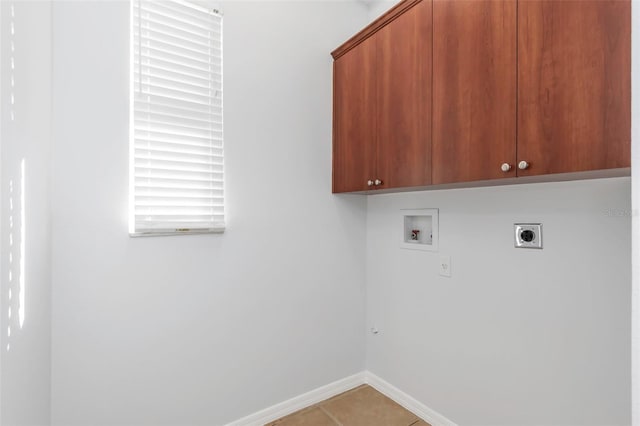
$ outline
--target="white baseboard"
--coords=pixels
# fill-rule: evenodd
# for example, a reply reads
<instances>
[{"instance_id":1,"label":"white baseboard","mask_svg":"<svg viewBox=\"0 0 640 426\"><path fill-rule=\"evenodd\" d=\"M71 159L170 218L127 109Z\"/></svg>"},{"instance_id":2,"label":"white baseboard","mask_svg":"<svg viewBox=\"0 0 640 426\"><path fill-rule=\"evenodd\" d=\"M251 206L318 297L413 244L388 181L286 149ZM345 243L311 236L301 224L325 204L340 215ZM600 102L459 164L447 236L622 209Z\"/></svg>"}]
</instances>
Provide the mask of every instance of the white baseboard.
<instances>
[{"instance_id":1,"label":"white baseboard","mask_svg":"<svg viewBox=\"0 0 640 426\"><path fill-rule=\"evenodd\" d=\"M419 417L428 423L433 426L456 426L456 424L441 414L423 404L369 371L365 371L365 382L383 394Z\"/></svg>"},{"instance_id":2,"label":"white baseboard","mask_svg":"<svg viewBox=\"0 0 640 426\"><path fill-rule=\"evenodd\" d=\"M225 426L261 426L302 409L315 404L356 387L365 384L365 372L361 372L356 374L334 382L270 407L248 416L230 423Z\"/></svg>"},{"instance_id":3,"label":"white baseboard","mask_svg":"<svg viewBox=\"0 0 640 426\"><path fill-rule=\"evenodd\" d=\"M363 371L290 399L267 408L243 418L230 423L225 426L261 426L278 419L347 391L363 384L368 384L383 394L433 426L456 426L456 424L439 413L423 404L369 371Z\"/></svg>"}]
</instances>

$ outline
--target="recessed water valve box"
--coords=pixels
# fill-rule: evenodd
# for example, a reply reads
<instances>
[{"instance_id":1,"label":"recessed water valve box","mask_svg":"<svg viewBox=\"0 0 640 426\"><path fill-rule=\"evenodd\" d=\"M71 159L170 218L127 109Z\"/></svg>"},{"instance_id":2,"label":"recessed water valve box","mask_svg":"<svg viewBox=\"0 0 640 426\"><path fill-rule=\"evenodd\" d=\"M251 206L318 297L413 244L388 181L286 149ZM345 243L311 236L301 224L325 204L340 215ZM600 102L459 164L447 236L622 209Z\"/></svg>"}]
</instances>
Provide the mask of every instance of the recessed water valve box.
<instances>
[{"instance_id":1,"label":"recessed water valve box","mask_svg":"<svg viewBox=\"0 0 640 426\"><path fill-rule=\"evenodd\" d=\"M542 249L542 224L535 224L530 223L526 224L514 224L515 248L527 248Z\"/></svg>"},{"instance_id":2,"label":"recessed water valve box","mask_svg":"<svg viewBox=\"0 0 640 426\"><path fill-rule=\"evenodd\" d=\"M405 209L401 210L399 228L401 232L400 241L400 247L405 249L434 251L438 250L438 208L424 209Z\"/></svg>"}]
</instances>

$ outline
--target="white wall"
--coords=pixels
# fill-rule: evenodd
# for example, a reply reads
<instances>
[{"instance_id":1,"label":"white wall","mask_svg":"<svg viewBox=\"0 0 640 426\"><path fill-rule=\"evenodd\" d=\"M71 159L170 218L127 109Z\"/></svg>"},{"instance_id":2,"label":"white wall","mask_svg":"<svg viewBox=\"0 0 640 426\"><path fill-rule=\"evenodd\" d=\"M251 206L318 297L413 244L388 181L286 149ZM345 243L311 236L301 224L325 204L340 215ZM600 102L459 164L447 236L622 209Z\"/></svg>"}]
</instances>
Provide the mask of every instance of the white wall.
<instances>
[{"instance_id":1,"label":"white wall","mask_svg":"<svg viewBox=\"0 0 640 426\"><path fill-rule=\"evenodd\" d=\"M368 22L363 6L349 2L232 2L221 5L225 13L225 89L229 230L221 236L130 239L126 234L127 168L127 6L125 2L57 2L54 6L54 77L53 268L54 290L53 345L53 423L61 425L102 425L222 424L364 368L365 329L375 323L381 334L366 337L367 368L461 424L629 424L630 218L604 214L629 210L630 180L621 179L358 197L330 195L331 51ZM439 207L441 211L441 252L452 256L453 278L437 277L437 254L399 250L395 216L400 207ZM544 222L545 249L540 252L512 249L512 223L527 220ZM372 6L369 18L375 18L393 5L389 1ZM363 321L365 271L367 278L367 324ZM593 236L574 234L579 225L593 230ZM82 161L99 157L98 165Z\"/></svg>"},{"instance_id":2,"label":"white wall","mask_svg":"<svg viewBox=\"0 0 640 426\"><path fill-rule=\"evenodd\" d=\"M381 331L367 337L367 365L368 369L459 424L490 425L617 425L630 424L630 323L631 259L630 178L610 179L369 196L367 214L367 322ZM401 208L440 208L440 253L399 249L401 233L398 215ZM513 224L520 222L543 222L543 250L514 249ZM439 255L451 255L452 278L438 276Z\"/></svg>"},{"instance_id":3,"label":"white wall","mask_svg":"<svg viewBox=\"0 0 640 426\"><path fill-rule=\"evenodd\" d=\"M0 424L5 425L49 425L50 410L50 296L49 158L50 154L51 105L51 4L47 1L1 1L0 6L1 21L0 26L0 100L1 104L0 141L0 386Z\"/></svg>"},{"instance_id":4,"label":"white wall","mask_svg":"<svg viewBox=\"0 0 640 426\"><path fill-rule=\"evenodd\" d=\"M66 425L220 425L364 369L364 278L365 198L331 195L331 89L332 61L329 52L366 23L366 8L356 2L231 2L221 5L225 15L225 119L228 225L225 235L131 238L127 235L128 73L128 1L54 2L54 47L53 262L53 424Z\"/></svg>"},{"instance_id":5,"label":"white wall","mask_svg":"<svg viewBox=\"0 0 640 426\"><path fill-rule=\"evenodd\" d=\"M640 108L638 101L639 96L634 96L638 92L640 73L635 70L637 65L640 61L640 52L637 32L633 30L632 37L634 78L633 95L634 108L632 116L634 129L633 134L633 144L634 148L633 163L633 182L634 204L632 210L627 210L627 212L636 212L632 215L634 224L633 226L632 237L634 243L633 256L630 256L629 249L618 248L615 253L625 256L629 263L633 263L634 267L634 276L633 280L634 286L633 298L635 306L635 312L633 317L635 326L634 336L635 348L633 360L635 364L634 371L634 383L633 387L635 395L633 398L634 416L633 425L640 425L640 368L637 364L640 357L640 271L640 253L638 247L640 243L640 220L638 215L640 198L640 173L638 165L640 162L640 150L638 141L640 140L640 124L637 119ZM395 1L383 0L372 0L368 2L369 8L369 19L372 20L378 17L394 5ZM608 397L613 398L620 396L620 402L623 408L620 408L619 418L624 424L629 422L628 415L629 409L626 405L629 397L620 386L624 386L626 382L619 381L618 386L618 391ZM632 28L640 28L640 15L639 8L633 6L633 23ZM601 404L597 402L585 409L583 415L589 413L599 408ZM553 390L545 399L550 400L550 398L555 397L559 390ZM423 200L420 197L414 198L410 195L404 201L419 200ZM537 413L536 403L531 403L530 409ZM538 418L537 414L531 417L531 422L535 423ZM610 408L602 411L601 415L605 415L612 410ZM588 420L595 425L599 422L593 418ZM492 398L496 396L490 393L485 398ZM373 353L368 353L371 359L377 355ZM428 404L432 401L430 397L424 401ZM460 422L465 419L464 414L461 413ZM506 424L510 423L508 417L504 417ZM618 351L624 350L625 346L619 346ZM574 413L583 408L573 408ZM372 229L369 225L368 232L369 237ZM375 313L369 312L369 317L375 316ZM450 418L457 420L453 412ZM369 287L368 291L371 292L371 283L369 279ZM422 394L428 396L427 391L423 391ZM371 258L368 258L368 266L371 262ZM368 273L371 273L371 267L368 267ZM376 356L384 356L384 353L380 353ZM549 421L556 421L551 416ZM414 330L411 325L408 330ZM572 410L567 408L567 414ZM485 189L491 193L493 190ZM518 413L514 408L513 413ZM509 271L514 272L512 267ZM372 211L370 206L368 212ZM370 243L368 247L373 247ZM623 283L622 278L619 283ZM617 302L622 303L622 299ZM368 341L370 346L372 341ZM537 395L531 397L535 399ZM522 213L527 211L525 208ZM465 421L469 422L468 417ZM595 193L594 196L600 196ZM462 203L460 207L465 206ZM421 355L421 352L415 356ZM451 373L448 370L446 374ZM391 381L395 384L401 384ZM630 230L628 227L627 234ZM603 271L605 266L602 265ZM623 340L618 343L622 344ZM445 410L443 413L448 414ZM627 200L629 195L627 192ZM472 408L469 412L473 412ZM475 417L473 422L476 422Z\"/></svg>"},{"instance_id":6,"label":"white wall","mask_svg":"<svg viewBox=\"0 0 640 426\"><path fill-rule=\"evenodd\" d=\"M383 14L388 10L398 3L397 1L393 0L369 0L365 2L368 4L369 13L368 11L369 17L369 22L374 20Z\"/></svg>"},{"instance_id":7,"label":"white wall","mask_svg":"<svg viewBox=\"0 0 640 426\"><path fill-rule=\"evenodd\" d=\"M632 195L633 226L632 233L633 246L632 250L633 270L633 334L632 338L633 342L632 350L633 358L632 376L633 400L633 422L634 426L640 426L640 32L636 29L640 29L640 9L635 2L632 6L632 116Z\"/></svg>"}]
</instances>

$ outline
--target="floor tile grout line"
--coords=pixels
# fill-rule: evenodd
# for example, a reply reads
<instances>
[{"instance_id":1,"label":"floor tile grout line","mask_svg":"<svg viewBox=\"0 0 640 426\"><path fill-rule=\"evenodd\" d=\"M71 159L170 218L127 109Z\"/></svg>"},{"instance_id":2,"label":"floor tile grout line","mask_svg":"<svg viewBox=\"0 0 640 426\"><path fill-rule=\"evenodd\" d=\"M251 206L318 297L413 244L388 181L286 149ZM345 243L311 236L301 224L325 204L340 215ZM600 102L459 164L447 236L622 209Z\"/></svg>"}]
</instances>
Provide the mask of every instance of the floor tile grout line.
<instances>
[{"instance_id":1,"label":"floor tile grout line","mask_svg":"<svg viewBox=\"0 0 640 426\"><path fill-rule=\"evenodd\" d=\"M281 418L264 426L277 426L284 419L294 417L303 416L316 409L325 414L335 426L344 426L344 424L335 417L328 408L325 407L344 398L368 389L379 395L413 416L413 420L406 419L409 423L402 423L407 426L418 426L421 424L430 425L414 413L399 405L399 404L369 385L364 384L322 401L313 404Z\"/></svg>"},{"instance_id":2,"label":"floor tile grout line","mask_svg":"<svg viewBox=\"0 0 640 426\"><path fill-rule=\"evenodd\" d=\"M320 405L318 405L318 408L323 412L338 426L343 426L330 412Z\"/></svg>"}]
</instances>

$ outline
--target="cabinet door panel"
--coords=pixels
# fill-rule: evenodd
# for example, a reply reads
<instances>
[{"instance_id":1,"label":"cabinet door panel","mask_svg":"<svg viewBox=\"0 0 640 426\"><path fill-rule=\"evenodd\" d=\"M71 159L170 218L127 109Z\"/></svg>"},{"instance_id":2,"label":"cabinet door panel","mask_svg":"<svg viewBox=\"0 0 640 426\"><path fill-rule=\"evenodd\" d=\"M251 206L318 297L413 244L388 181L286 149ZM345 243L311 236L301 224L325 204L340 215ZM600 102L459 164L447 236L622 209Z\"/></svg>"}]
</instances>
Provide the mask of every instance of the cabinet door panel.
<instances>
[{"instance_id":1,"label":"cabinet door panel","mask_svg":"<svg viewBox=\"0 0 640 426\"><path fill-rule=\"evenodd\" d=\"M377 111L378 123L377 170L376 177L384 181L380 188L391 188L427 185L431 183L431 137L432 31L431 26L432 0L423 0L380 30L373 36L377 43L378 76L377 81Z\"/></svg>"},{"instance_id":2,"label":"cabinet door panel","mask_svg":"<svg viewBox=\"0 0 640 426\"><path fill-rule=\"evenodd\" d=\"M520 0L518 14L519 37L518 46L518 159L531 163L529 169L517 171L519 176L581 171L630 166L630 0L568 0L558 1Z\"/></svg>"},{"instance_id":3,"label":"cabinet door panel","mask_svg":"<svg viewBox=\"0 0 640 426\"><path fill-rule=\"evenodd\" d=\"M375 80L376 76L375 63L376 56L375 41L368 38L334 61L333 172L333 193L368 190L367 180L375 179L374 174L376 149Z\"/></svg>"},{"instance_id":4,"label":"cabinet door panel","mask_svg":"<svg viewBox=\"0 0 640 426\"><path fill-rule=\"evenodd\" d=\"M433 183L437 184L511 177L515 177L516 123L516 16L517 4L515 0L433 0ZM513 168L506 173L501 170L502 163L509 163Z\"/></svg>"}]
</instances>

